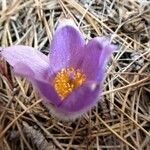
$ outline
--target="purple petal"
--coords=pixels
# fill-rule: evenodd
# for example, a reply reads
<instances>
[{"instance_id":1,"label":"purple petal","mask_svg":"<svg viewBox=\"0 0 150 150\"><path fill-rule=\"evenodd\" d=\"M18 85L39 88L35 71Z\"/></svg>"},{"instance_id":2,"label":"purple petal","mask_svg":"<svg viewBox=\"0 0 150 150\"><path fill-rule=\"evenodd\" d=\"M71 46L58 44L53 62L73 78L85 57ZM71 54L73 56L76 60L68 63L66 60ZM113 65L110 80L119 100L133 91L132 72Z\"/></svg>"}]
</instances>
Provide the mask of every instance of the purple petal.
<instances>
[{"instance_id":1,"label":"purple petal","mask_svg":"<svg viewBox=\"0 0 150 150\"><path fill-rule=\"evenodd\" d=\"M51 85L50 83L43 82L38 80L32 79L31 80L31 81L35 86L39 92L40 94L44 99L45 100L47 101L45 102L51 103L56 106L59 106L62 102L58 96L54 89Z\"/></svg>"},{"instance_id":2,"label":"purple petal","mask_svg":"<svg viewBox=\"0 0 150 150\"><path fill-rule=\"evenodd\" d=\"M100 91L100 86L94 82L89 82L85 84L74 90L63 102L59 107L61 111L67 112L69 113L78 112L82 113L80 112L84 112L86 111L96 104L97 100L97 97Z\"/></svg>"},{"instance_id":3,"label":"purple petal","mask_svg":"<svg viewBox=\"0 0 150 150\"><path fill-rule=\"evenodd\" d=\"M107 39L103 37L97 37L95 38L94 38L84 47L83 52L85 55L83 59L83 61L80 67L81 70L87 75L87 79L90 80L97 81L101 81L103 79L105 68L106 63L112 53L116 48L116 46L112 44L109 43L111 42Z\"/></svg>"},{"instance_id":4,"label":"purple petal","mask_svg":"<svg viewBox=\"0 0 150 150\"><path fill-rule=\"evenodd\" d=\"M61 110L59 110L61 109L55 106L50 104L51 103L46 102L46 104L43 100L43 103L45 106L50 112L51 114L52 112L52 115L57 117L58 119L66 121L73 121L77 118L82 116L86 111L84 110L83 112L83 110L75 112L71 112L67 113L69 112L65 112Z\"/></svg>"},{"instance_id":5,"label":"purple petal","mask_svg":"<svg viewBox=\"0 0 150 150\"><path fill-rule=\"evenodd\" d=\"M80 51L83 46L85 43L84 38L82 34L77 27L73 21L69 19L65 19L61 21L57 28L50 46L50 65L54 68L52 69L56 71L55 72L61 69L61 68L65 68L69 66L71 66L73 67L78 61L81 56L79 55L81 54Z\"/></svg>"},{"instance_id":6,"label":"purple petal","mask_svg":"<svg viewBox=\"0 0 150 150\"><path fill-rule=\"evenodd\" d=\"M48 76L49 61L47 56L38 51L31 47L19 45L13 45L15 46L8 47L3 49L1 53L1 54L6 60L14 69L15 73L19 74L20 75L28 76L29 77L33 77L33 75L36 79L43 80L44 80L49 77Z\"/></svg>"},{"instance_id":7,"label":"purple petal","mask_svg":"<svg viewBox=\"0 0 150 150\"><path fill-rule=\"evenodd\" d=\"M17 63L13 66L14 68L14 70L13 70L15 74L16 74L20 75L21 73L22 71L23 73L23 75L27 77L33 77L34 76L34 72L33 71L28 65L21 63Z\"/></svg>"}]
</instances>

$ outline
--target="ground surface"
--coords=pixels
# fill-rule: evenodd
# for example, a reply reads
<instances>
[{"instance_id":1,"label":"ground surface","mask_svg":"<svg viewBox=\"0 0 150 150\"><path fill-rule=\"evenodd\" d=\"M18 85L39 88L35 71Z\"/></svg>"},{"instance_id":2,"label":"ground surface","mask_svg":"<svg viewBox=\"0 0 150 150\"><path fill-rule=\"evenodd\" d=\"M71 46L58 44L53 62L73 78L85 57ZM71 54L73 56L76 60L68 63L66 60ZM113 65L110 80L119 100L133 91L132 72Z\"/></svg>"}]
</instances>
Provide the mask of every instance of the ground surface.
<instances>
[{"instance_id":1,"label":"ground surface","mask_svg":"<svg viewBox=\"0 0 150 150\"><path fill-rule=\"evenodd\" d=\"M56 22L63 16L72 16L87 40L99 35L111 35L113 42L118 45L118 52L114 53L107 67L106 77L100 103L84 116L76 121L67 123L59 121L49 114L47 110L41 103L41 99L30 83L24 78L14 76L11 72L10 66L2 59L0 59L0 140L0 150L51 150L55 149L80 150L99 150L104 149L127 150L129 149L150 150L150 60L150 3L145 0L99 0L95 1L85 0L80 1L70 0L0 0L0 46L8 46L14 44L22 44L32 46L38 49L48 55L48 45L54 31Z\"/></svg>"}]
</instances>

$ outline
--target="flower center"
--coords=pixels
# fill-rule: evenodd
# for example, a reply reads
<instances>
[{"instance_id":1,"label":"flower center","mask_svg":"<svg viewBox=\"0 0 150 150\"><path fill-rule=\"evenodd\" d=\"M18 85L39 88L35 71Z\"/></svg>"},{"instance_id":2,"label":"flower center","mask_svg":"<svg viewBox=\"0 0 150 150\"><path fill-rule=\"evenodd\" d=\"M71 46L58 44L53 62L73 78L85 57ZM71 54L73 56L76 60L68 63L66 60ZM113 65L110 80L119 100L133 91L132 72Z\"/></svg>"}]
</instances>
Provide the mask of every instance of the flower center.
<instances>
[{"instance_id":1,"label":"flower center","mask_svg":"<svg viewBox=\"0 0 150 150\"><path fill-rule=\"evenodd\" d=\"M70 93L76 88L80 86L84 83L86 79L86 75L82 73L79 69L75 70L74 68L70 67L71 68L62 69L59 71L54 79L54 87L58 95L60 96L61 100L62 100Z\"/></svg>"}]
</instances>

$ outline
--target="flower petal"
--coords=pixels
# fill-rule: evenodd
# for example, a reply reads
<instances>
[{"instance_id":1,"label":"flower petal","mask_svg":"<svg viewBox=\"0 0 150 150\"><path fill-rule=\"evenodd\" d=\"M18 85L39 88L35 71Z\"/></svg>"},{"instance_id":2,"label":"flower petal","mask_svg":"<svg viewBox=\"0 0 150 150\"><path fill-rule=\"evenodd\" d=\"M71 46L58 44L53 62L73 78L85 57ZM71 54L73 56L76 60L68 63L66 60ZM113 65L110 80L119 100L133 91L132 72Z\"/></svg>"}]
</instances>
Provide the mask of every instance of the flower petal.
<instances>
[{"instance_id":1,"label":"flower petal","mask_svg":"<svg viewBox=\"0 0 150 150\"><path fill-rule=\"evenodd\" d=\"M80 67L81 70L87 75L87 79L90 80L96 81L100 81L102 80L104 75L105 67L106 64L108 59L112 53L116 48L116 46L112 44L109 43L111 42L107 39L103 37L95 37L97 38L93 38L87 45L86 44L82 52L85 54L83 61Z\"/></svg>"},{"instance_id":2,"label":"flower petal","mask_svg":"<svg viewBox=\"0 0 150 150\"><path fill-rule=\"evenodd\" d=\"M81 53L80 52L81 46L82 48L85 43L84 38L82 34L77 27L74 22L70 19L65 19L61 21L57 28L51 43L50 50L50 65L54 68L52 69L56 71L55 72L61 69L61 68L65 68L69 66L71 66L73 67L78 61L79 58Z\"/></svg>"},{"instance_id":3,"label":"flower petal","mask_svg":"<svg viewBox=\"0 0 150 150\"><path fill-rule=\"evenodd\" d=\"M61 110L57 107L53 105L48 102L43 101L43 103L45 106L53 116L58 117L56 118L64 121L73 121L77 118L83 116L81 115L85 115L84 114L83 110L75 112L68 112L70 113L66 112L65 112Z\"/></svg>"},{"instance_id":4,"label":"flower petal","mask_svg":"<svg viewBox=\"0 0 150 150\"><path fill-rule=\"evenodd\" d=\"M49 62L48 57L37 50L34 49L34 48L27 46L17 45L13 45L15 46L8 47L3 49L1 53L1 54L9 64L13 67L15 72L18 74L26 76L30 76L33 77L33 75L36 79L43 80L48 77L48 72Z\"/></svg>"},{"instance_id":5,"label":"flower petal","mask_svg":"<svg viewBox=\"0 0 150 150\"><path fill-rule=\"evenodd\" d=\"M51 85L52 84L41 81L33 79L31 79L31 81L35 87L36 87L40 94L44 99L45 100L47 101L45 102L51 103L56 106L59 106L62 102L58 96L54 89Z\"/></svg>"},{"instance_id":6,"label":"flower petal","mask_svg":"<svg viewBox=\"0 0 150 150\"><path fill-rule=\"evenodd\" d=\"M60 111L65 112L71 113L75 112L79 112L79 113L87 111L88 109L96 104L98 95L100 91L100 85L99 85L94 82L87 82L87 83L74 90L63 102L59 107L58 110L60 107Z\"/></svg>"},{"instance_id":7,"label":"flower petal","mask_svg":"<svg viewBox=\"0 0 150 150\"><path fill-rule=\"evenodd\" d=\"M23 75L27 77L33 77L34 75L34 73L32 69L27 65L23 63L16 63L13 68L15 69L13 69L14 73L20 75L23 71Z\"/></svg>"}]
</instances>

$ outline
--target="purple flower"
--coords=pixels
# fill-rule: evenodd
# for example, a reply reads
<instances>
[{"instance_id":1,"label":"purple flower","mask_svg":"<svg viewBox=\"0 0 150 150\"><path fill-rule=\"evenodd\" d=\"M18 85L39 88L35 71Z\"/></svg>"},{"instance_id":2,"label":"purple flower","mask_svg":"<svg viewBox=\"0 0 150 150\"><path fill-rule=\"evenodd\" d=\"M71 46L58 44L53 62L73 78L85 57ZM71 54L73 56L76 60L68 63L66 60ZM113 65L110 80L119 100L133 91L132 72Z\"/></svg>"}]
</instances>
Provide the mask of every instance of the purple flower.
<instances>
[{"instance_id":1,"label":"purple flower","mask_svg":"<svg viewBox=\"0 0 150 150\"><path fill-rule=\"evenodd\" d=\"M64 120L76 118L88 110L96 104L98 96L101 90L101 84L104 76L105 66L108 59L111 54L116 47L114 44L110 44L109 40L104 37L97 37L90 40L87 45L82 34L72 20L68 19L63 19L59 24L50 45L50 52L48 56L47 56L31 47L19 45L15 45L10 47L4 48L1 54L8 62L13 68L15 73L22 75L28 78L38 90L39 92L45 100L46 106L50 108L53 114Z\"/></svg>"}]
</instances>

